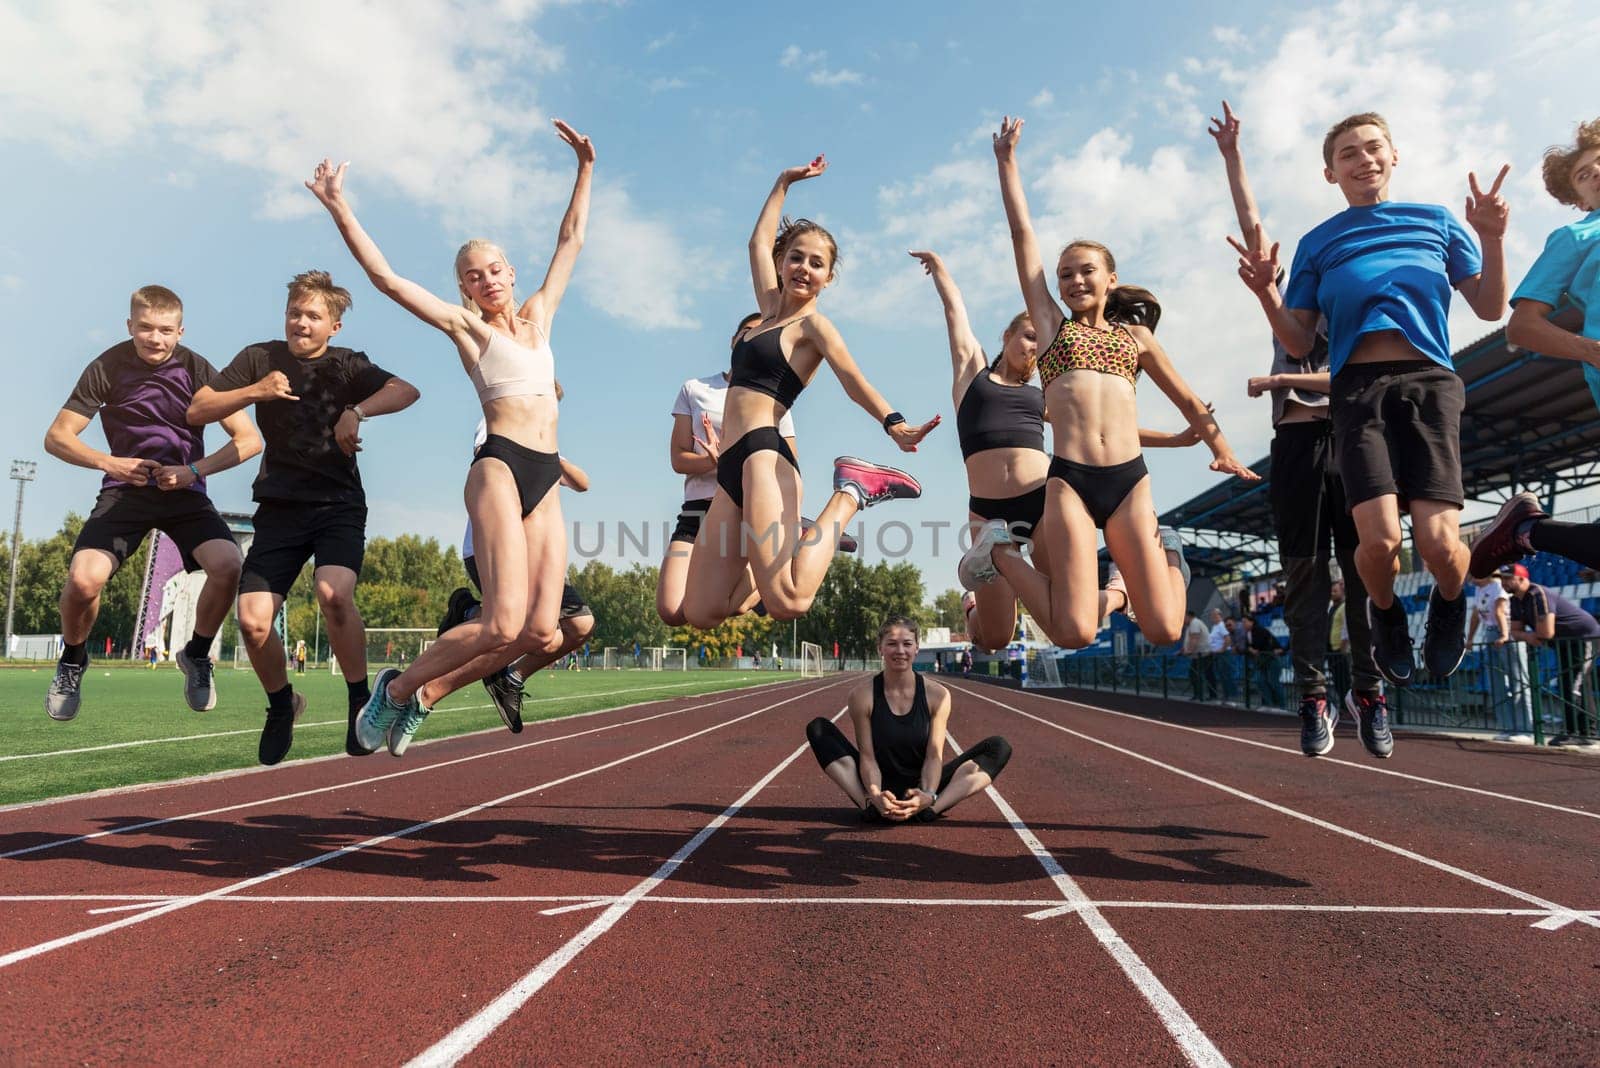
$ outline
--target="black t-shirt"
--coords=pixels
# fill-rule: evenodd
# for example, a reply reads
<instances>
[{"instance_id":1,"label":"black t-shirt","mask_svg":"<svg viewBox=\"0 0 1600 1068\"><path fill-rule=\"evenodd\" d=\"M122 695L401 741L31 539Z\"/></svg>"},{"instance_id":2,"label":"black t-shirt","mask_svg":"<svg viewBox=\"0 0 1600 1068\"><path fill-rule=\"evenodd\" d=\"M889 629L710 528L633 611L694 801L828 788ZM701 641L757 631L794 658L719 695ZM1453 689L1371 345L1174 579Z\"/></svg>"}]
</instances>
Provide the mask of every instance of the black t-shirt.
<instances>
[{"instance_id":1,"label":"black t-shirt","mask_svg":"<svg viewBox=\"0 0 1600 1068\"><path fill-rule=\"evenodd\" d=\"M152 366L140 358L131 339L108 348L85 368L63 408L90 419L99 414L110 454L114 456L152 460L164 466L181 466L197 462L204 454L202 428L188 425L185 414L196 390L211 383L216 373L210 362L181 344L159 365ZM103 490L126 485L107 475L102 482ZM189 488L203 494L206 486L201 478Z\"/></svg>"},{"instance_id":2,"label":"black t-shirt","mask_svg":"<svg viewBox=\"0 0 1600 1068\"><path fill-rule=\"evenodd\" d=\"M362 402L395 376L372 363L364 353L331 346L320 357L305 359L292 355L285 341L277 340L248 346L210 382L219 393L254 385L272 371L282 371L299 401L277 400L256 404L256 416L265 444L259 472L252 487L255 501L366 504L355 455L347 456L337 445L333 429L347 406Z\"/></svg>"}]
</instances>

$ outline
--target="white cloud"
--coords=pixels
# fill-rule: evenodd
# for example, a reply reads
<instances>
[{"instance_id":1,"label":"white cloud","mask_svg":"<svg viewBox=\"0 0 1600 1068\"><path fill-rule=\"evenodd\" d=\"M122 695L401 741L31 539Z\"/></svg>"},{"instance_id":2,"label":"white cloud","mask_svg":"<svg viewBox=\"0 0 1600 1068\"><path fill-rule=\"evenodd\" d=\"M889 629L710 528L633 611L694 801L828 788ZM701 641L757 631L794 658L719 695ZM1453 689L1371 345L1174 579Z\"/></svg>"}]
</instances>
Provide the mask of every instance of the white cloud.
<instances>
[{"instance_id":1,"label":"white cloud","mask_svg":"<svg viewBox=\"0 0 1600 1068\"><path fill-rule=\"evenodd\" d=\"M675 31L669 31L669 32L648 42L645 49L646 53L654 53L676 42L679 38L679 34Z\"/></svg>"},{"instance_id":2,"label":"white cloud","mask_svg":"<svg viewBox=\"0 0 1600 1068\"><path fill-rule=\"evenodd\" d=\"M652 80L649 84L649 90L653 93L681 90L687 88L688 83L684 79L676 77L659 77Z\"/></svg>"},{"instance_id":3,"label":"white cloud","mask_svg":"<svg viewBox=\"0 0 1600 1068\"><path fill-rule=\"evenodd\" d=\"M861 84L866 80L862 73L845 68L831 69L826 66L827 55L825 51L806 51L791 43L779 56L779 64L786 69L805 70L807 82L815 86L827 88Z\"/></svg>"},{"instance_id":4,"label":"white cloud","mask_svg":"<svg viewBox=\"0 0 1600 1068\"><path fill-rule=\"evenodd\" d=\"M1053 104L1055 99L1053 93L1047 88L1039 91L1029 102L1030 107L1036 110L1045 108Z\"/></svg>"},{"instance_id":5,"label":"white cloud","mask_svg":"<svg viewBox=\"0 0 1600 1068\"><path fill-rule=\"evenodd\" d=\"M1238 28L1229 26L1212 27L1211 36L1218 44L1235 47L1245 45L1247 41L1246 37Z\"/></svg>"},{"instance_id":6,"label":"white cloud","mask_svg":"<svg viewBox=\"0 0 1600 1068\"><path fill-rule=\"evenodd\" d=\"M12 46L0 72L0 141L42 141L69 158L149 145L153 151L190 153L190 168L216 161L262 175L260 213L269 218L304 216L319 209L301 183L322 156L352 160L351 193L390 189L453 229L509 233L513 243L544 249L565 205L572 183L572 155L550 131L537 80L561 68L563 54L536 31L541 2L502 0L493 11L498 32L483 35L474 28L481 9L467 3L400 5L364 0L335 5L300 2L175 6L166 14L98 0L0 9L0 37ZM587 255L579 266L578 287L613 316L656 322L635 303L610 299L620 289L662 291L662 281L639 261L615 261L607 278L594 279ZM640 216L604 169L606 145L601 141L597 186L621 217L592 219L591 230L650 231L657 242L678 242L666 225ZM670 294L680 311L668 321L686 324L687 289Z\"/></svg>"}]
</instances>

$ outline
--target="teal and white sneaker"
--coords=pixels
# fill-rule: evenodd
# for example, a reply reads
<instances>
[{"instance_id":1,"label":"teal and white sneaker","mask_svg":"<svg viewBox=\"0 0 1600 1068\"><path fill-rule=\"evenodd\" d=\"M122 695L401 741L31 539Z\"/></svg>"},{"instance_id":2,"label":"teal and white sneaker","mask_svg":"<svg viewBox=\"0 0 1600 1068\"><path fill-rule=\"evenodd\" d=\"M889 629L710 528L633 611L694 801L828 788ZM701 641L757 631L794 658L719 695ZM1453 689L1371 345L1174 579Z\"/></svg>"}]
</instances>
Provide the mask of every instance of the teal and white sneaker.
<instances>
[{"instance_id":1,"label":"teal and white sneaker","mask_svg":"<svg viewBox=\"0 0 1600 1068\"><path fill-rule=\"evenodd\" d=\"M408 711L407 706L395 704L388 698L388 684L400 674L397 669L387 668L380 671L372 687L371 696L357 717L355 725L356 745L368 754L385 745L390 729L401 716ZM410 704L415 705L415 698Z\"/></svg>"},{"instance_id":2,"label":"teal and white sneaker","mask_svg":"<svg viewBox=\"0 0 1600 1068\"><path fill-rule=\"evenodd\" d=\"M387 743L390 754L397 758L403 755L420 727L432 710L422 706L414 697L410 704L388 729Z\"/></svg>"}]
</instances>

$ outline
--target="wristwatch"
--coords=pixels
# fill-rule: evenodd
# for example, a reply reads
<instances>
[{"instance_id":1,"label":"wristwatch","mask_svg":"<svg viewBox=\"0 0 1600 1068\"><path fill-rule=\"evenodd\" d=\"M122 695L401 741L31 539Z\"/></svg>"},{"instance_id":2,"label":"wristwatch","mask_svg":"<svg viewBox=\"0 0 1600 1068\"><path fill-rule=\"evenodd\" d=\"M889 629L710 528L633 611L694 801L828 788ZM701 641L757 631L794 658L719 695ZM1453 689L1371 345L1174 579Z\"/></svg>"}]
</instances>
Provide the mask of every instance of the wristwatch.
<instances>
[{"instance_id":1,"label":"wristwatch","mask_svg":"<svg viewBox=\"0 0 1600 1068\"><path fill-rule=\"evenodd\" d=\"M892 411L883 418L883 428L887 431L892 427L906 422L905 418L899 411Z\"/></svg>"},{"instance_id":2,"label":"wristwatch","mask_svg":"<svg viewBox=\"0 0 1600 1068\"><path fill-rule=\"evenodd\" d=\"M359 404L347 405L346 410L353 412L356 416L359 422L364 422L369 418L363 411Z\"/></svg>"}]
</instances>

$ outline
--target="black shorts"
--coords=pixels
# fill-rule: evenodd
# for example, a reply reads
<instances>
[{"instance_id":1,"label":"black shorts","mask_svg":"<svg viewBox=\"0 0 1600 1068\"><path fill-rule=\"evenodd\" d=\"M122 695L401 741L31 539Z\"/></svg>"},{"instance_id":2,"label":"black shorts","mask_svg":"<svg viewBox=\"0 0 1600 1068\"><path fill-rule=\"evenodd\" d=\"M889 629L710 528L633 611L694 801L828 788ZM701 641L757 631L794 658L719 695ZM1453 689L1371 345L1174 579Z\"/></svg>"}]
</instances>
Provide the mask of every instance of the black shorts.
<instances>
[{"instance_id":1,"label":"black shorts","mask_svg":"<svg viewBox=\"0 0 1600 1068\"><path fill-rule=\"evenodd\" d=\"M1027 540L1042 517L1046 500L1046 485L1040 485L1036 490L1013 497L1000 499L983 498L974 496L969 497L969 511L986 520L1004 519L1014 536Z\"/></svg>"},{"instance_id":2,"label":"black shorts","mask_svg":"<svg viewBox=\"0 0 1600 1068\"><path fill-rule=\"evenodd\" d=\"M1406 501L1429 500L1464 505L1460 452L1460 423L1465 404L1464 384L1456 373L1428 360L1345 365L1333 379L1330 407L1338 466L1349 507L1393 493Z\"/></svg>"},{"instance_id":3,"label":"black shorts","mask_svg":"<svg viewBox=\"0 0 1600 1068\"><path fill-rule=\"evenodd\" d=\"M697 538L702 521L711 504L711 499L685 500L677 517L676 525L668 541L693 543Z\"/></svg>"},{"instance_id":4,"label":"black shorts","mask_svg":"<svg viewBox=\"0 0 1600 1068\"><path fill-rule=\"evenodd\" d=\"M195 549L208 541L219 540L233 541L233 535L205 494L191 490L166 491L151 487L107 487L102 490L74 545L74 552L87 549L102 550L114 556L119 567L136 551L150 530L155 529L168 536L178 548L185 570L191 572L202 570L192 555Z\"/></svg>"},{"instance_id":5,"label":"black shorts","mask_svg":"<svg viewBox=\"0 0 1600 1068\"><path fill-rule=\"evenodd\" d=\"M563 619L593 614L591 609L574 586L568 583L564 586L559 617ZM463 565L472 584L481 594L481 582L474 555L463 558Z\"/></svg>"},{"instance_id":6,"label":"black shorts","mask_svg":"<svg viewBox=\"0 0 1600 1068\"><path fill-rule=\"evenodd\" d=\"M366 506L341 503L304 504L291 502L261 501L254 518L254 538L245 558L240 586L240 593L268 592L286 597L307 560L315 559L315 567L336 566L347 568L359 575L364 560Z\"/></svg>"},{"instance_id":7,"label":"black shorts","mask_svg":"<svg viewBox=\"0 0 1600 1068\"><path fill-rule=\"evenodd\" d=\"M524 518L532 512L559 481L561 476L560 458L557 453L532 450L500 435L490 434L474 453L473 464L488 459L498 459L508 467L513 476L520 500L521 514Z\"/></svg>"}]
</instances>

